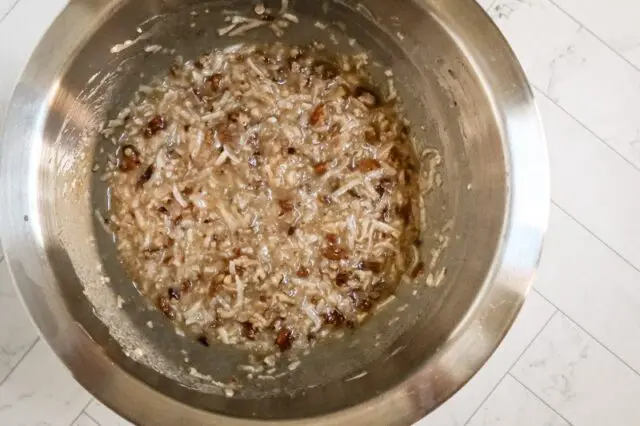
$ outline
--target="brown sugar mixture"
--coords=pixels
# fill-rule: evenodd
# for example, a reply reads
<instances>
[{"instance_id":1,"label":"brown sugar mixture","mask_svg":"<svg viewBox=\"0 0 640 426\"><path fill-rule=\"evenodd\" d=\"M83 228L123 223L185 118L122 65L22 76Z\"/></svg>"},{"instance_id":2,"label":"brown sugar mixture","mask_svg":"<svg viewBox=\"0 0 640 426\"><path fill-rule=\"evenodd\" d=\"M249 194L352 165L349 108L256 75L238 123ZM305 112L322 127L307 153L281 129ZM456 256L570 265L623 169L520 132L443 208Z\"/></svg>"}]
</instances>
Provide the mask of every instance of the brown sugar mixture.
<instances>
[{"instance_id":1,"label":"brown sugar mixture","mask_svg":"<svg viewBox=\"0 0 640 426\"><path fill-rule=\"evenodd\" d=\"M315 48L274 45L237 45L200 56L196 61L177 61L166 77L140 89L131 104L106 129L120 141L117 158L108 173L111 200L110 225L117 238L117 249L138 290L180 328L207 346L216 341L265 352L307 346L341 328L355 328L373 312L372 308L393 293L403 274L414 276L422 272L422 263L414 259L417 236L417 168L406 121L399 112L395 93L384 95L369 82L366 55L333 57L329 59Z\"/></svg>"}]
</instances>

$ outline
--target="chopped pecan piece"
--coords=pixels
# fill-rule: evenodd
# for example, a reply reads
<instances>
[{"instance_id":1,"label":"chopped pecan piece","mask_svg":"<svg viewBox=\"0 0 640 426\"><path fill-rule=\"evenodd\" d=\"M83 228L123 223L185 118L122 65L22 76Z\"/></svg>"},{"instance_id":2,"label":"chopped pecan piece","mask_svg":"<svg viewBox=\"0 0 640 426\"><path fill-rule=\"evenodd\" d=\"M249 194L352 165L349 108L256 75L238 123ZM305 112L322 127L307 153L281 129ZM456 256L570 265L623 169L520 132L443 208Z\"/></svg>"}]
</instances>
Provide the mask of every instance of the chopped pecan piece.
<instances>
[{"instance_id":1,"label":"chopped pecan piece","mask_svg":"<svg viewBox=\"0 0 640 426\"><path fill-rule=\"evenodd\" d=\"M292 331L288 328L282 328L278 333L277 338L276 336L275 344L279 347L281 351L285 351L291 348L294 339Z\"/></svg>"},{"instance_id":2,"label":"chopped pecan piece","mask_svg":"<svg viewBox=\"0 0 640 426\"><path fill-rule=\"evenodd\" d=\"M305 278L309 277L310 273L309 269L305 267L301 267L297 270L296 275L297 276L301 278Z\"/></svg>"},{"instance_id":3,"label":"chopped pecan piece","mask_svg":"<svg viewBox=\"0 0 640 426\"><path fill-rule=\"evenodd\" d=\"M162 313L170 319L175 319L175 313L171 305L168 297L163 296L158 299L158 307Z\"/></svg>"},{"instance_id":4,"label":"chopped pecan piece","mask_svg":"<svg viewBox=\"0 0 640 426\"><path fill-rule=\"evenodd\" d=\"M324 103L320 103L313 109L310 115L309 122L310 124L314 126L319 125L324 123L326 114L325 111L325 107Z\"/></svg>"},{"instance_id":5,"label":"chopped pecan piece","mask_svg":"<svg viewBox=\"0 0 640 426\"><path fill-rule=\"evenodd\" d=\"M325 323L334 325L338 326L344 323L344 322L346 318L345 317L339 310L335 309L332 309L322 315L322 319L323 319Z\"/></svg>"},{"instance_id":6,"label":"chopped pecan piece","mask_svg":"<svg viewBox=\"0 0 640 426\"><path fill-rule=\"evenodd\" d=\"M340 246L331 245L324 248L322 253L325 258L336 261L343 260L348 258L348 251Z\"/></svg>"},{"instance_id":7,"label":"chopped pecan piece","mask_svg":"<svg viewBox=\"0 0 640 426\"><path fill-rule=\"evenodd\" d=\"M132 170L136 168L141 164L140 155L139 151L132 145L124 145L121 150L121 158L119 164L120 170L127 172Z\"/></svg>"},{"instance_id":8,"label":"chopped pecan piece","mask_svg":"<svg viewBox=\"0 0 640 426\"><path fill-rule=\"evenodd\" d=\"M138 188L140 188L151 179L152 176L155 169L153 164L150 164L145 170L138 180L137 183Z\"/></svg>"},{"instance_id":9,"label":"chopped pecan piece","mask_svg":"<svg viewBox=\"0 0 640 426\"><path fill-rule=\"evenodd\" d=\"M293 201L294 200L288 199L282 199L278 201L279 207L280 205L281 212L280 214L281 216L287 213L292 211L294 206Z\"/></svg>"},{"instance_id":10,"label":"chopped pecan piece","mask_svg":"<svg viewBox=\"0 0 640 426\"><path fill-rule=\"evenodd\" d=\"M375 170L379 169L381 166L380 162L378 160L370 158L366 158L359 161L357 168L360 172L365 173Z\"/></svg>"},{"instance_id":11,"label":"chopped pecan piece","mask_svg":"<svg viewBox=\"0 0 640 426\"><path fill-rule=\"evenodd\" d=\"M327 162L322 162L313 166L314 172L318 175L322 175L326 173L328 169L329 165L329 163Z\"/></svg>"},{"instance_id":12,"label":"chopped pecan piece","mask_svg":"<svg viewBox=\"0 0 640 426\"><path fill-rule=\"evenodd\" d=\"M208 82L210 87L214 92L219 90L223 79L223 75L218 73L215 73L207 79L207 83Z\"/></svg>"},{"instance_id":13,"label":"chopped pecan piece","mask_svg":"<svg viewBox=\"0 0 640 426\"><path fill-rule=\"evenodd\" d=\"M341 272L336 275L336 277L335 282L338 287L341 287L345 285L349 279L349 274L344 272Z\"/></svg>"},{"instance_id":14,"label":"chopped pecan piece","mask_svg":"<svg viewBox=\"0 0 640 426\"><path fill-rule=\"evenodd\" d=\"M166 127L166 121L163 116L158 115L151 119L148 123L146 127L144 128L143 133L145 137L150 138L161 130L164 130Z\"/></svg>"}]
</instances>

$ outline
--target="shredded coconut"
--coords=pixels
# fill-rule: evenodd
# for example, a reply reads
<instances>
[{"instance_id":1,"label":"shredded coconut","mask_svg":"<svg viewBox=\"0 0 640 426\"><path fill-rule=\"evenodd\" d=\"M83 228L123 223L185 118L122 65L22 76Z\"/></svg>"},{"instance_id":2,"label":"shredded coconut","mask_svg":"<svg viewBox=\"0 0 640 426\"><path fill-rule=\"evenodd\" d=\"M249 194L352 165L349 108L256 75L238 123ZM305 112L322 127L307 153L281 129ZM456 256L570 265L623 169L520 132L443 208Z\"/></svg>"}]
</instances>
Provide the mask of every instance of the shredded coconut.
<instances>
[{"instance_id":1,"label":"shredded coconut","mask_svg":"<svg viewBox=\"0 0 640 426\"><path fill-rule=\"evenodd\" d=\"M107 165L105 177L109 183L111 198L110 221L100 221L115 234L121 259L142 292L176 325L176 333L194 335L204 346L214 341L243 346L265 354L297 347L305 349L325 335L343 336L345 327L356 327L380 306L394 300L391 295L407 268L419 272L414 242L419 234L416 180L419 168L406 123L396 102L387 102L369 81L366 55L329 57L315 47L234 44L188 61L177 59L164 81L139 87L136 100L107 124L105 130L118 144L118 154ZM233 15L222 32L232 37L268 21ZM297 22L284 3L279 16L291 23ZM254 11L259 15L271 12L259 4ZM441 275L431 277L430 286L439 283ZM300 364L296 360L288 366L291 371Z\"/></svg>"}]
</instances>

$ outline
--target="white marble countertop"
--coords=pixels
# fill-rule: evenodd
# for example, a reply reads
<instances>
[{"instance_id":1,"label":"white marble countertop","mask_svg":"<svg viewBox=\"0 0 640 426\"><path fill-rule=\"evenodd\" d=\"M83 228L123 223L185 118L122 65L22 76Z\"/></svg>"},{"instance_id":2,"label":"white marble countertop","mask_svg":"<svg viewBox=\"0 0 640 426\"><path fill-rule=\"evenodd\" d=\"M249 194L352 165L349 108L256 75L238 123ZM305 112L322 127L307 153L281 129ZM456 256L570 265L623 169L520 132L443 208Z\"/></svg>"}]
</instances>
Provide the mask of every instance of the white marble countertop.
<instances>
[{"instance_id":1,"label":"white marble countertop","mask_svg":"<svg viewBox=\"0 0 640 426\"><path fill-rule=\"evenodd\" d=\"M474 379L442 407L417 424L421 426L543 426L567 426L640 425L640 219L640 2L636 0L479 0L513 45L534 87L548 137L552 174L552 206L550 228L539 274L534 289L516 323L496 353ZM14 293L5 263L0 262L0 426L41 425L111 426L129 424L94 399L78 385L37 334ZM4 112L14 80L48 23L64 5L66 0L0 0L0 117Z\"/></svg>"}]
</instances>

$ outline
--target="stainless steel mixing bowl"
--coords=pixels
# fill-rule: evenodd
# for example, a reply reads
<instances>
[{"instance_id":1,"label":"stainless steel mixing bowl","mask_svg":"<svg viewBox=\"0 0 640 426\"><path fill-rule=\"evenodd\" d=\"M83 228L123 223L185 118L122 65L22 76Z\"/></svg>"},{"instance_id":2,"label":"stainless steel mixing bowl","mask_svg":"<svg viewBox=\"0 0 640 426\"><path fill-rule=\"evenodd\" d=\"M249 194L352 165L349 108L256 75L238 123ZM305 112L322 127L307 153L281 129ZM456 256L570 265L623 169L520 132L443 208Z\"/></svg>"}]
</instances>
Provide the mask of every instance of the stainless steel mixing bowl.
<instances>
[{"instance_id":1,"label":"stainless steel mixing bowl","mask_svg":"<svg viewBox=\"0 0 640 426\"><path fill-rule=\"evenodd\" d=\"M409 304L403 312L393 305L341 341L324 342L305 359L297 371L274 381L247 381L231 399L209 380L189 373L191 367L222 382L234 376L243 381L235 366L247 360L244 352L218 344L207 349L175 334L170 324L153 309L147 309L117 262L111 238L98 227L92 211L105 208L104 185L90 167L114 150L112 144L95 136L95 128L125 104L138 85L170 66L172 55L145 52L146 45L159 44L188 57L234 41L217 35L225 9L251 11L248 0L72 0L40 42L20 79L9 108L1 148L1 237L16 286L43 336L83 386L120 414L140 424L245 424L268 422L347 424L409 424L434 409L465 383L489 357L511 325L527 293L539 256L549 208L549 186L545 144L530 88L510 48L484 13L473 0L297 0L288 6L303 22L288 29L282 39L299 44L321 38L332 49L351 49L347 38L354 37L383 67L393 69L420 146L435 146L444 153L444 185L426 196L429 222L424 231L425 251L435 246L435 235L451 218L450 241L439 262L448 269L443 284L429 289L423 281L400 287L397 305ZM317 19L329 24L341 44L333 46L327 32L312 25ZM245 36L250 40L273 40L271 33L257 30ZM130 39L129 47L112 54L111 47Z\"/></svg>"}]
</instances>

